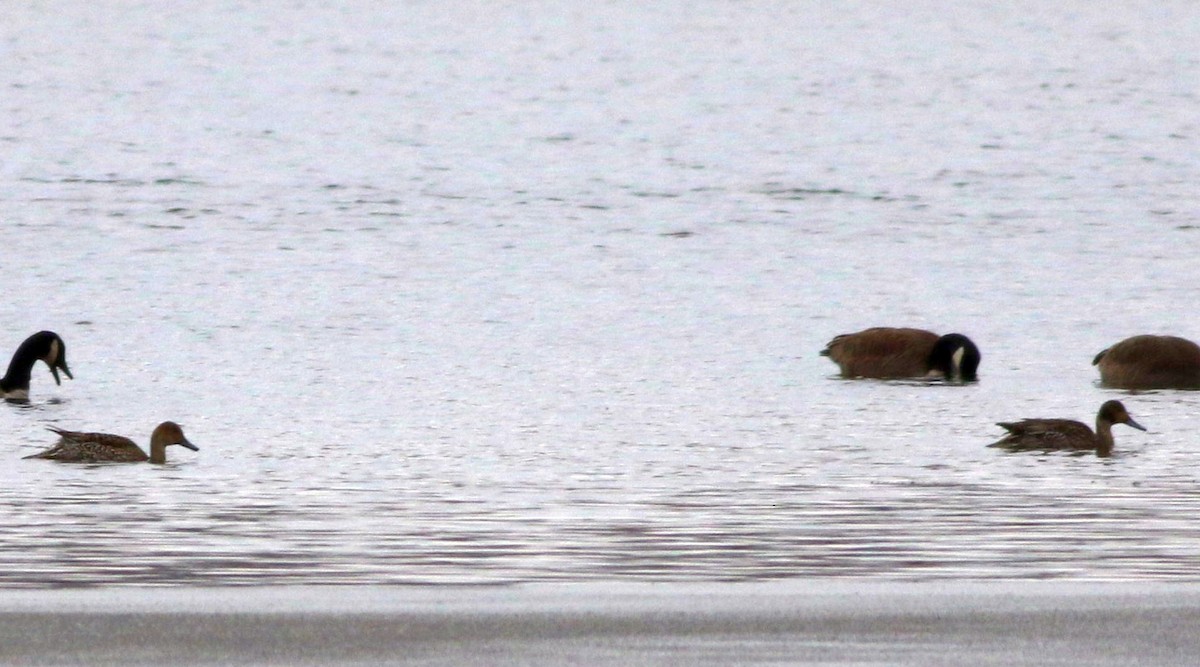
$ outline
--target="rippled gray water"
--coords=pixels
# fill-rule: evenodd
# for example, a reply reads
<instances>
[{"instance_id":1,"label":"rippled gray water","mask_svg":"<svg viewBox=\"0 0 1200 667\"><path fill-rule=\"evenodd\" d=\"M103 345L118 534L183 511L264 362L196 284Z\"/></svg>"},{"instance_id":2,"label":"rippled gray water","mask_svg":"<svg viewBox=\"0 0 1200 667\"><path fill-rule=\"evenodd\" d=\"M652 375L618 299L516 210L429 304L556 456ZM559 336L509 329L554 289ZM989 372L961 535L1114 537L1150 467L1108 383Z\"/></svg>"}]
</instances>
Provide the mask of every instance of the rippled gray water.
<instances>
[{"instance_id":1,"label":"rippled gray water","mask_svg":"<svg viewBox=\"0 0 1200 667\"><path fill-rule=\"evenodd\" d=\"M176 16L151 6L113 11L67 1L13 9L4 31L3 240L5 354L38 328L61 332L76 379L56 388L43 367L35 370L32 405L0 409L8 462L0 467L0 585L498 582L589 579L734 580L795 577L1197 579L1197 393L1121 394L1096 387L1092 355L1128 334L1165 331L1200 339L1195 305L1200 155L1196 150L1199 22L1191 3L929 3L894 7L800 2L404 3L355 2L262 9L203 2ZM818 352L831 336L881 323L966 332L983 348L982 382L971 387L838 380ZM1092 419L1100 402L1118 395L1150 433L1118 428L1116 457L1012 454L983 447L1001 435L994 422L1035 415ZM45 426L122 432L143 442L160 420L180 421L200 452L171 449L169 465L74 466L19 459L54 441Z\"/></svg>"}]
</instances>

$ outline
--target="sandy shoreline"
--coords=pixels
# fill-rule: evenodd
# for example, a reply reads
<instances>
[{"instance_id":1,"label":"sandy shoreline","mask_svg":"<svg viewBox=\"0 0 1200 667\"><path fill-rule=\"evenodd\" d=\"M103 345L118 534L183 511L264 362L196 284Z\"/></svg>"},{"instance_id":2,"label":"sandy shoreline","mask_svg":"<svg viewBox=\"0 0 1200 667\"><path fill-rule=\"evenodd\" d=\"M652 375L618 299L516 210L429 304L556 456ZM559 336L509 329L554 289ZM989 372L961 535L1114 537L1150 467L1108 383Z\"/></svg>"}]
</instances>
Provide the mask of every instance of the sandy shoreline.
<instances>
[{"instance_id":1,"label":"sandy shoreline","mask_svg":"<svg viewBox=\"0 0 1200 667\"><path fill-rule=\"evenodd\" d=\"M548 584L499 587L130 588L3 592L0 596L0 661L4 664L220 664L253 665L318 664L424 664L467 665L534 664L640 665L814 664L1193 664L1200 653L1200 585L1009 582L989 583L889 583L838 581L737 584Z\"/></svg>"}]
</instances>

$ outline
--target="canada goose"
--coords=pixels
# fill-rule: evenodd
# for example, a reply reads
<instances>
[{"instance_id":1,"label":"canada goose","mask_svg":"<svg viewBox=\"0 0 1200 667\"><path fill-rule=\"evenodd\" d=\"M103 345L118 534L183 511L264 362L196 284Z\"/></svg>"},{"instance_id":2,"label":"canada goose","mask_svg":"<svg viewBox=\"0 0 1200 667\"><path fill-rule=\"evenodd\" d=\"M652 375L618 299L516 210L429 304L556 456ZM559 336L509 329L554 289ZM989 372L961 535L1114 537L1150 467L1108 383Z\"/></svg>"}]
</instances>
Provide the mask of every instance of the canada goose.
<instances>
[{"instance_id":1,"label":"canada goose","mask_svg":"<svg viewBox=\"0 0 1200 667\"><path fill-rule=\"evenodd\" d=\"M1200 346L1189 340L1175 336L1153 335L1138 335L1126 339L1102 351L1095 356L1092 363L1099 368L1102 386L1127 389L1200 389Z\"/></svg>"},{"instance_id":2,"label":"canada goose","mask_svg":"<svg viewBox=\"0 0 1200 667\"><path fill-rule=\"evenodd\" d=\"M879 379L896 378L942 377L965 382L977 380L976 372L982 356L972 340L961 334L954 333L941 336L929 331L911 328L876 327L853 333L836 336L821 353L837 363L843 377L852 378L858 377Z\"/></svg>"},{"instance_id":3,"label":"canada goose","mask_svg":"<svg viewBox=\"0 0 1200 667\"><path fill-rule=\"evenodd\" d=\"M1028 451L1069 450L1082 451L1093 450L1100 456L1110 456L1114 445L1112 426L1118 422L1143 431L1147 430L1134 420L1120 401L1110 400L1102 405L1097 414L1095 432L1081 422L1065 419L1027 419L1015 422L1003 422L997 424L1010 432L1006 437L988 446L1004 448L1013 451Z\"/></svg>"},{"instance_id":4,"label":"canada goose","mask_svg":"<svg viewBox=\"0 0 1200 667\"><path fill-rule=\"evenodd\" d=\"M151 436L149 456L131 440L122 436L100 433L71 432L54 428L48 429L60 435L60 440L50 449L23 458L41 458L69 462L139 462L148 460L152 463L161 464L166 462L165 451L167 446L177 444L194 451L199 451L184 435L180 426L167 420L156 427Z\"/></svg>"},{"instance_id":5,"label":"canada goose","mask_svg":"<svg viewBox=\"0 0 1200 667\"><path fill-rule=\"evenodd\" d=\"M32 369L38 359L44 361L50 369L56 384L62 385L57 371L61 370L70 379L74 379L65 360L65 344L59 335L50 331L41 331L32 335L22 342L13 355L6 373L0 380L0 397L7 401L18 402L28 401Z\"/></svg>"}]
</instances>

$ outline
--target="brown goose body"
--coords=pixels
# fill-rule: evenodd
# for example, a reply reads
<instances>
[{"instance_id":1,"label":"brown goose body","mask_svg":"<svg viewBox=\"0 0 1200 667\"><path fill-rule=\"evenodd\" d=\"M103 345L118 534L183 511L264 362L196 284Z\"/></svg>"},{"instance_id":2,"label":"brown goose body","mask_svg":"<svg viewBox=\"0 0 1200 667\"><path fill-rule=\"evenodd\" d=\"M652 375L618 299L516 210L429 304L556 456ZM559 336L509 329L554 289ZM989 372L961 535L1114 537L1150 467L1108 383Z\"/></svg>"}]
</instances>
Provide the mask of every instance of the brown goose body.
<instances>
[{"instance_id":1,"label":"brown goose body","mask_svg":"<svg viewBox=\"0 0 1200 667\"><path fill-rule=\"evenodd\" d=\"M1108 387L1128 389L1200 389L1200 345L1181 337L1158 335L1138 335L1126 339L1100 352L1093 360L1093 364L1098 366L1102 384Z\"/></svg>"},{"instance_id":2,"label":"brown goose body","mask_svg":"<svg viewBox=\"0 0 1200 667\"><path fill-rule=\"evenodd\" d=\"M974 382L980 358L979 351L967 337L960 334L939 335L927 330L912 328L876 327L854 333L835 336L821 353L837 364L843 377L883 379L941 377Z\"/></svg>"},{"instance_id":3,"label":"brown goose body","mask_svg":"<svg viewBox=\"0 0 1200 667\"><path fill-rule=\"evenodd\" d=\"M1003 422L997 424L1009 432L1007 436L989 446L1003 448L1012 451L1048 451L1059 450L1094 451L1103 457L1111 454L1114 444L1111 427L1119 422L1140 430L1146 430L1129 415L1121 401L1111 400L1103 404L1097 414L1095 432L1082 422L1065 419L1028 419L1015 422Z\"/></svg>"},{"instance_id":4,"label":"brown goose body","mask_svg":"<svg viewBox=\"0 0 1200 667\"><path fill-rule=\"evenodd\" d=\"M148 460L152 463L165 463L165 448L170 445L180 445L197 452L197 447L187 440L178 424L168 421L160 424L152 434L149 455L128 438L114 434L67 431L55 428L48 429L60 436L60 440L51 448L23 458L40 458L68 462L94 463L99 462L140 462Z\"/></svg>"}]
</instances>

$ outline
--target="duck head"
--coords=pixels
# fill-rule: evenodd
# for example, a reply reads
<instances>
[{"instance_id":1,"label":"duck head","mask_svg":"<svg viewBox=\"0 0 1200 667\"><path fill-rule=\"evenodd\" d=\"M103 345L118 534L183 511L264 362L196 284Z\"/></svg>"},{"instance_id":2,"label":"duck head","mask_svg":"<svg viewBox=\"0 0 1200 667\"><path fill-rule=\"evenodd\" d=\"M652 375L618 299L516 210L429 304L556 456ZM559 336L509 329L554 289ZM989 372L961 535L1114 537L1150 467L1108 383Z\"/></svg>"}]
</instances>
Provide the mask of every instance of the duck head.
<instances>
[{"instance_id":1,"label":"duck head","mask_svg":"<svg viewBox=\"0 0 1200 667\"><path fill-rule=\"evenodd\" d=\"M179 445L184 447L193 451L198 451L198 447L189 441L184 434L181 427L176 423L169 420L158 425L154 430L151 437L151 447L159 446L164 447L171 445Z\"/></svg>"},{"instance_id":2,"label":"duck head","mask_svg":"<svg viewBox=\"0 0 1200 667\"><path fill-rule=\"evenodd\" d=\"M1124 405L1118 400L1109 400L1102 405L1099 412L1099 418L1112 424L1124 424L1139 430L1146 431L1147 429L1134 420L1129 414Z\"/></svg>"}]
</instances>

